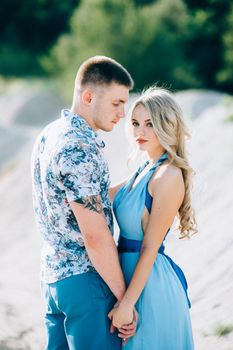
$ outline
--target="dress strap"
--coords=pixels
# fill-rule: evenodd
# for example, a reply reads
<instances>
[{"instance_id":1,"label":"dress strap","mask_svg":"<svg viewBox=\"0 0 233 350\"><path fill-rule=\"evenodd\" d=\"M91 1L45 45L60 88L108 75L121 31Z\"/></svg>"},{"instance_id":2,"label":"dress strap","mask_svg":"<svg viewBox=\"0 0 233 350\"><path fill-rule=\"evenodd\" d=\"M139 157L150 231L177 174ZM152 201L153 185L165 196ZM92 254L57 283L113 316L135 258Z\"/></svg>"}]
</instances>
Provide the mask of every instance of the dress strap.
<instances>
[{"instance_id":1,"label":"dress strap","mask_svg":"<svg viewBox=\"0 0 233 350\"><path fill-rule=\"evenodd\" d=\"M148 186L149 180L146 185L146 190L145 205L149 213L151 212L151 210L153 198L150 194L148 190ZM168 154L166 151L157 161L150 169L149 172L153 171L159 166L167 159L168 159Z\"/></svg>"},{"instance_id":2,"label":"dress strap","mask_svg":"<svg viewBox=\"0 0 233 350\"><path fill-rule=\"evenodd\" d=\"M159 166L166 160L168 159L168 153L166 152L161 155L161 156L156 162L150 169L149 171L153 171Z\"/></svg>"}]
</instances>

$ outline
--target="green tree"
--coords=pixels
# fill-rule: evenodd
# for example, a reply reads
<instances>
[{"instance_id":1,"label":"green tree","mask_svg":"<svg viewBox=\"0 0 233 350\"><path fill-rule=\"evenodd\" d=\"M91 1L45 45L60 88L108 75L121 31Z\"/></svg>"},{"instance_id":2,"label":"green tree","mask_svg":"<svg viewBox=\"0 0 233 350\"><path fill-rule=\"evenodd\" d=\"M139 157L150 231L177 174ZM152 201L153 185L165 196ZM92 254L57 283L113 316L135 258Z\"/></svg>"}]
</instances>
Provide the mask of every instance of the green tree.
<instances>
[{"instance_id":1,"label":"green tree","mask_svg":"<svg viewBox=\"0 0 233 350\"><path fill-rule=\"evenodd\" d=\"M134 0L135 5L140 6L142 6L154 3L154 2L158 0Z\"/></svg>"},{"instance_id":2,"label":"green tree","mask_svg":"<svg viewBox=\"0 0 233 350\"><path fill-rule=\"evenodd\" d=\"M188 20L186 8L181 0L161 0L151 5L136 7L132 0L87 0L82 2L80 6L74 14L71 20L71 33L60 38L57 44L53 49L49 58L44 58L43 63L49 71L59 75L63 88L69 94L72 87L75 72L79 64L87 57L98 54L109 55L123 64L132 74L135 80L137 88L142 88L146 84L151 84L158 81L174 88L182 88L197 83L192 77L192 68L187 63L183 54L183 47L184 35Z\"/></svg>"},{"instance_id":3,"label":"green tree","mask_svg":"<svg viewBox=\"0 0 233 350\"><path fill-rule=\"evenodd\" d=\"M0 52L0 72L4 75L21 75L37 73L41 72L38 58L43 53L49 50L55 42L60 34L69 29L69 19L74 8L79 4L79 0L58 1L54 0L1 0L0 13L0 39L1 43Z\"/></svg>"},{"instance_id":4,"label":"green tree","mask_svg":"<svg viewBox=\"0 0 233 350\"><path fill-rule=\"evenodd\" d=\"M200 85L206 88L211 88L218 89L223 87L223 81L219 82L223 78L224 74L220 75L217 73L222 70L225 64L223 55L224 51L224 45L228 46L229 39L226 38L227 24L227 19L231 6L232 0L203 0L199 1L191 0L185 0L185 2L188 7L190 15L190 18L185 46L186 54L187 59L192 63L195 75L200 82Z\"/></svg>"},{"instance_id":5,"label":"green tree","mask_svg":"<svg viewBox=\"0 0 233 350\"><path fill-rule=\"evenodd\" d=\"M222 69L219 70L216 77L219 84L223 89L232 93L233 91L233 37L233 5L232 3L231 9L228 14L226 18L226 24L227 28L226 31L222 37L223 49L223 64L224 62Z\"/></svg>"}]
</instances>

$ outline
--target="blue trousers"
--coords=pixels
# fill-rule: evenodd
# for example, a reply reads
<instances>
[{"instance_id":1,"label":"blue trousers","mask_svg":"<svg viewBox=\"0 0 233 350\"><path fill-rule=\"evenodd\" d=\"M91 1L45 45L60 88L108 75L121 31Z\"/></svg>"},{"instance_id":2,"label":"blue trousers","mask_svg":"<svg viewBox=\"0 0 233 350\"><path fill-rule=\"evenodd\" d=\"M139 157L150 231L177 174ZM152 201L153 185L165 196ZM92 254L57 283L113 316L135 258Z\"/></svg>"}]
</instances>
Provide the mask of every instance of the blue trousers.
<instances>
[{"instance_id":1,"label":"blue trousers","mask_svg":"<svg viewBox=\"0 0 233 350\"><path fill-rule=\"evenodd\" d=\"M63 279L54 283L48 284L42 283L42 289L46 302L47 308L45 316L45 324L47 329L48 339L46 350L121 350L121 340L116 333L110 334L110 322L107 315L114 305L116 300L106 283L103 280L97 272L88 272Z\"/></svg>"}]
</instances>

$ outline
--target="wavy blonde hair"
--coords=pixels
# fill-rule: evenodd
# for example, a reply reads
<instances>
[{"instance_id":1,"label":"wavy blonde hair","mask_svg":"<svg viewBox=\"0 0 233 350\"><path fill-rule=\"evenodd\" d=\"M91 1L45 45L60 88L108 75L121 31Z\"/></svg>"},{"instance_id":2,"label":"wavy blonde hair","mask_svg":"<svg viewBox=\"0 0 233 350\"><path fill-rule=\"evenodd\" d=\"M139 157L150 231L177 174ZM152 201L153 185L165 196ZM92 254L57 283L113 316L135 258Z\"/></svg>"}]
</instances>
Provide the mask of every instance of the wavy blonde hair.
<instances>
[{"instance_id":1,"label":"wavy blonde hair","mask_svg":"<svg viewBox=\"0 0 233 350\"><path fill-rule=\"evenodd\" d=\"M191 204L191 182L194 172L188 162L185 144L186 139L190 137L188 129L184 121L182 111L170 92L164 88L150 87L149 89L145 90L133 105L130 115L132 115L134 109L141 103L146 109L152 121L154 131L161 145L166 151L168 154L169 163L181 169L183 177L185 189L185 193L183 201L178 211L180 238L189 237L197 232L195 214Z\"/></svg>"}]
</instances>

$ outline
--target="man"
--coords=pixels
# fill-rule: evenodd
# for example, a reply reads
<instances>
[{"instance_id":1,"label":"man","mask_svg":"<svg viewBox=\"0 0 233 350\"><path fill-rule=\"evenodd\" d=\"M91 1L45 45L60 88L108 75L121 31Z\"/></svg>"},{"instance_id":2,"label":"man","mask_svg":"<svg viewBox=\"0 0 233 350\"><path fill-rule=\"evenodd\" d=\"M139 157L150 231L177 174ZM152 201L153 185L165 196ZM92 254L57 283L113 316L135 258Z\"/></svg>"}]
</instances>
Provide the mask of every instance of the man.
<instances>
[{"instance_id":1,"label":"man","mask_svg":"<svg viewBox=\"0 0 233 350\"><path fill-rule=\"evenodd\" d=\"M118 63L112 59L102 56L95 56L82 63L77 73L71 110L63 110L61 118L48 125L42 132L35 143L32 156L33 200L36 220L43 238L41 277L43 291L47 305L45 319L48 335L47 350L102 350L121 349L121 340L117 333L110 332L110 324L107 315L117 300L121 300L125 291L125 284L118 258L117 249L113 239L113 225L111 207L108 195L109 181L108 167L102 152L104 144L97 135L96 130L111 131L124 115L124 106L128 99L133 82L128 72ZM134 334L136 326L133 324L120 330L121 336L125 338ZM132 323L132 317L128 323Z\"/></svg>"}]
</instances>

